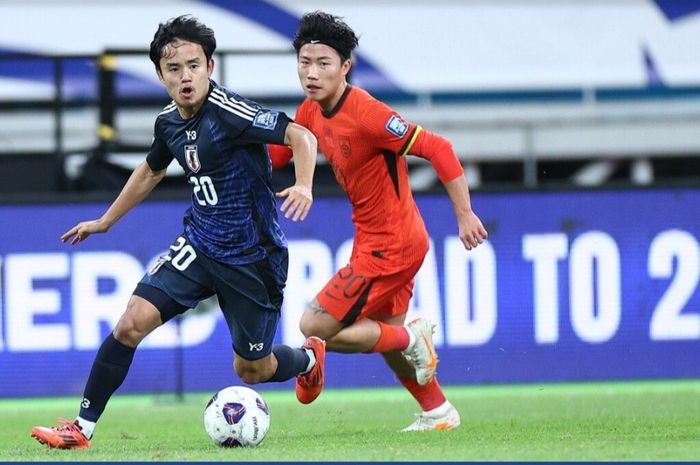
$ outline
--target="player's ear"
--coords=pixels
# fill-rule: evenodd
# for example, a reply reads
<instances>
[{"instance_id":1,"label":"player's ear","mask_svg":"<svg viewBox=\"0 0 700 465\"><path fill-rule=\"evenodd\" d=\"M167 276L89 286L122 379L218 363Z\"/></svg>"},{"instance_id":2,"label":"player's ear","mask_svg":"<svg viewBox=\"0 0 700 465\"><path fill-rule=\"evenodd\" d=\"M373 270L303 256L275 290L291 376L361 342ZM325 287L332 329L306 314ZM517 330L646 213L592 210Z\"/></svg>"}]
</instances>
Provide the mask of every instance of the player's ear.
<instances>
[{"instance_id":1,"label":"player's ear","mask_svg":"<svg viewBox=\"0 0 700 465\"><path fill-rule=\"evenodd\" d=\"M157 68L156 66L156 71L158 78L160 81L160 82L164 83L162 72L159 64Z\"/></svg>"},{"instance_id":2,"label":"player's ear","mask_svg":"<svg viewBox=\"0 0 700 465\"><path fill-rule=\"evenodd\" d=\"M347 76L351 68L352 65L352 61L349 57L348 59L344 61L341 67L341 72L343 76Z\"/></svg>"},{"instance_id":3,"label":"player's ear","mask_svg":"<svg viewBox=\"0 0 700 465\"><path fill-rule=\"evenodd\" d=\"M209 61L208 59L207 66L208 75L210 78L212 74L214 69L214 60L212 57Z\"/></svg>"}]
</instances>

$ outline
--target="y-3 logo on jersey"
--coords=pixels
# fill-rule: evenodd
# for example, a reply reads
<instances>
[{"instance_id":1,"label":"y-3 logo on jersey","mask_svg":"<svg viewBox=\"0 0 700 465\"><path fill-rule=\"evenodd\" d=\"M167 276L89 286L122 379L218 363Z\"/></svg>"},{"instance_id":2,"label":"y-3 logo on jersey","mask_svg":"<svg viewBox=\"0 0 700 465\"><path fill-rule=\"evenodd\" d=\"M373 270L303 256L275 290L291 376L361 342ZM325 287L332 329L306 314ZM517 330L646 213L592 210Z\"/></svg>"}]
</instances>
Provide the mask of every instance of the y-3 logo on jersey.
<instances>
[{"instance_id":1,"label":"y-3 logo on jersey","mask_svg":"<svg viewBox=\"0 0 700 465\"><path fill-rule=\"evenodd\" d=\"M250 343L249 341L249 349L252 353L252 351L257 351L259 352L263 350L264 344L265 343Z\"/></svg>"},{"instance_id":2,"label":"y-3 logo on jersey","mask_svg":"<svg viewBox=\"0 0 700 465\"><path fill-rule=\"evenodd\" d=\"M196 140L197 136L197 134L196 130L186 130L186 135L188 140Z\"/></svg>"},{"instance_id":3,"label":"y-3 logo on jersey","mask_svg":"<svg viewBox=\"0 0 700 465\"><path fill-rule=\"evenodd\" d=\"M198 155L197 145L185 145L184 149L185 151L185 157L187 165L193 173L197 173L201 169L201 164Z\"/></svg>"}]
</instances>

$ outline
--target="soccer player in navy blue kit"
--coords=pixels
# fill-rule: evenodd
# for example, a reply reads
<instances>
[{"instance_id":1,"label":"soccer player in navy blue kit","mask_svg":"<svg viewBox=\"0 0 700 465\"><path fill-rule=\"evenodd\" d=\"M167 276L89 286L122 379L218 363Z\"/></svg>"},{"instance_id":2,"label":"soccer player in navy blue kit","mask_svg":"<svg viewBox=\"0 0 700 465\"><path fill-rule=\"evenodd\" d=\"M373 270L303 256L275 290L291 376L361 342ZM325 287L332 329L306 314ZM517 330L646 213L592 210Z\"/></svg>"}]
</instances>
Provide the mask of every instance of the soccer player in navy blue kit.
<instances>
[{"instance_id":1,"label":"soccer player in navy blue kit","mask_svg":"<svg viewBox=\"0 0 700 465\"><path fill-rule=\"evenodd\" d=\"M211 80L214 64L212 57L216 44L213 31L190 16L180 16L160 25L151 44L150 57L172 100L157 116L152 145L145 161L135 169L120 194L100 219L79 223L60 237L63 242L79 243L94 233L103 233L148 195L162 179L173 157L182 167L192 188L192 204L185 215L183 233L173 241L168 255L162 257L140 281L116 327L101 345L86 384L78 416L74 421L62 420L57 427L33 427L31 436L52 448L81 449L89 447L94 428L110 397L125 379L137 345L153 330L212 295L217 295L233 341L235 371L245 383L282 382L297 376L307 379L322 377L326 343L318 338L308 338L302 348L295 349L284 345L273 346L287 274L288 257L286 240L279 225L266 144L285 144L294 151L296 183L276 195L283 200L280 210L294 221L305 219L312 204L312 182L317 150L316 139L308 130L292 122L284 113L266 109L220 86Z\"/></svg>"}]
</instances>

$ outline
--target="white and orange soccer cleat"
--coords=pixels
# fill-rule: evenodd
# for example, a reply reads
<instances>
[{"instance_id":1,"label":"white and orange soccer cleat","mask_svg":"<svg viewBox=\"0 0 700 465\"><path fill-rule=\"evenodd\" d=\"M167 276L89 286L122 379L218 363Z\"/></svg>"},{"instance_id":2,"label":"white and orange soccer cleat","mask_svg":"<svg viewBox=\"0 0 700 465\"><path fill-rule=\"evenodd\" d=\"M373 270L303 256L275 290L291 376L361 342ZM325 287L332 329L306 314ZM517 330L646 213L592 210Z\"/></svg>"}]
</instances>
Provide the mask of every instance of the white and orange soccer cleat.
<instances>
[{"instance_id":1,"label":"white and orange soccer cleat","mask_svg":"<svg viewBox=\"0 0 700 465\"><path fill-rule=\"evenodd\" d=\"M449 402L431 412L422 412L416 415L416 420L409 426L401 430L401 432L412 432L433 431L450 430L459 427L461 423L460 415L456 409Z\"/></svg>"},{"instance_id":2,"label":"white and orange soccer cleat","mask_svg":"<svg viewBox=\"0 0 700 465\"><path fill-rule=\"evenodd\" d=\"M60 426L52 427L34 426L31 431L31 436L41 443L53 448L66 449L88 449L90 446L90 441L82 432L77 423L63 418L58 418Z\"/></svg>"},{"instance_id":3,"label":"white and orange soccer cleat","mask_svg":"<svg viewBox=\"0 0 700 465\"><path fill-rule=\"evenodd\" d=\"M296 385L295 390L297 399L303 404L308 404L314 401L320 394L323 388L324 382L324 368L326 348L325 350L326 342L317 337L311 335L306 341L303 346L304 349L309 349L313 350L316 360L315 364L308 373L298 375L296 379Z\"/></svg>"},{"instance_id":4,"label":"white and orange soccer cleat","mask_svg":"<svg viewBox=\"0 0 700 465\"><path fill-rule=\"evenodd\" d=\"M414 337L413 344L408 347L402 352L407 361L414 367L416 374L416 380L419 385L426 385L432 380L435 375L438 359L432 339L435 326L430 320L421 317L410 322L407 326L408 330L412 332Z\"/></svg>"}]
</instances>

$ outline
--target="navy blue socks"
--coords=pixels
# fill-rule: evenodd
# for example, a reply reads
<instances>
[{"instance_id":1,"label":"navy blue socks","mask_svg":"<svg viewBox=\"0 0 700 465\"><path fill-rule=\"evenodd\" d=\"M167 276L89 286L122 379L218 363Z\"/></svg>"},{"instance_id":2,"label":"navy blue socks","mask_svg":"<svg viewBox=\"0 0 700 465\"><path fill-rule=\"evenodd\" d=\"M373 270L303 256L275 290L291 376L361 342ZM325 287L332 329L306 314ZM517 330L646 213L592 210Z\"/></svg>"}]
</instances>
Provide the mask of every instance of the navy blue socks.
<instances>
[{"instance_id":1,"label":"navy blue socks","mask_svg":"<svg viewBox=\"0 0 700 465\"><path fill-rule=\"evenodd\" d=\"M103 342L96 356L85 388L79 416L84 419L94 422L98 420L111 396L121 385L126 377L134 355L135 349L126 346L115 339L111 332Z\"/></svg>"}]
</instances>

